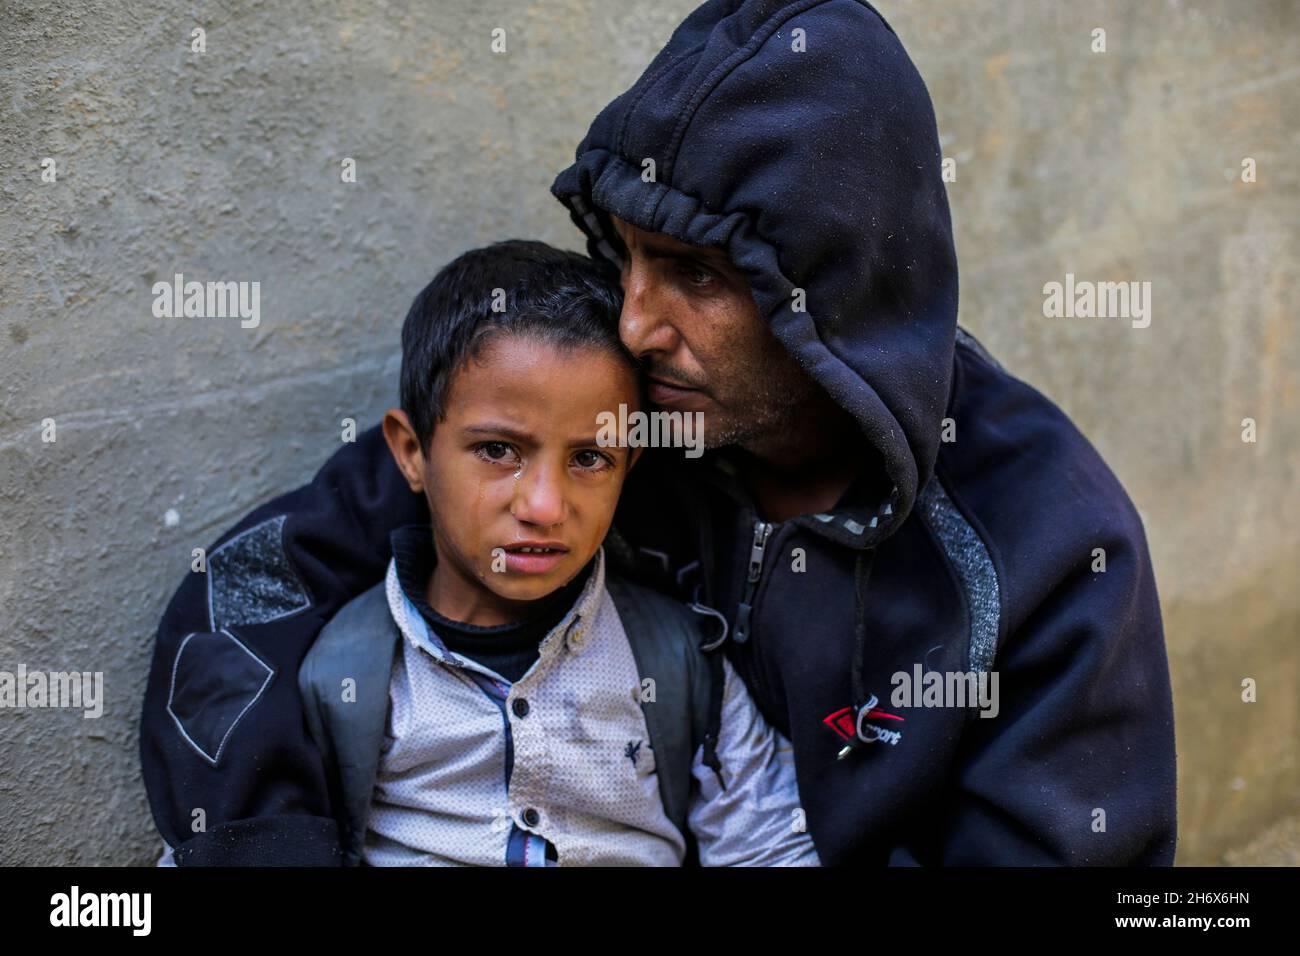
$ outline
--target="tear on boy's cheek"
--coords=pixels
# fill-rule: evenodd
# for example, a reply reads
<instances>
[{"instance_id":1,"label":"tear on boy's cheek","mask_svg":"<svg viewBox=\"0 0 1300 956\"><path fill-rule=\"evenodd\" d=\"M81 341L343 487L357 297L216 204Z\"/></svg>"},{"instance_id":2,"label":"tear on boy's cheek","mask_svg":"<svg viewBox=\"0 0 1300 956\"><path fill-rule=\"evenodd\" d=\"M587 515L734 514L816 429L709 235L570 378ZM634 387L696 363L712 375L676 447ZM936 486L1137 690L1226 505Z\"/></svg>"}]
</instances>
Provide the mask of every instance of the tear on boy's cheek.
<instances>
[{"instance_id":1,"label":"tear on boy's cheek","mask_svg":"<svg viewBox=\"0 0 1300 956\"><path fill-rule=\"evenodd\" d=\"M682 448L686 458L699 458L704 451L704 413L700 411L689 412L660 410L647 412L638 409L630 411L625 403L620 403L617 411L602 411L597 416L597 444L602 447L621 447L638 450L644 448Z\"/></svg>"}]
</instances>

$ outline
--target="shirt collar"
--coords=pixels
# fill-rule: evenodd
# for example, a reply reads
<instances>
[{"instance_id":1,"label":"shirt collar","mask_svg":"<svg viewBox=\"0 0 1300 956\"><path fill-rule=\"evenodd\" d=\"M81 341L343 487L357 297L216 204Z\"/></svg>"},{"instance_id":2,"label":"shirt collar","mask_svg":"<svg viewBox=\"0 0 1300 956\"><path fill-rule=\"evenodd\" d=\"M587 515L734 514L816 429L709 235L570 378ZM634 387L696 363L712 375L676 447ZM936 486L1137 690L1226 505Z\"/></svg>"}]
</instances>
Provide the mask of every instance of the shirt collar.
<instances>
[{"instance_id":1,"label":"shirt collar","mask_svg":"<svg viewBox=\"0 0 1300 956\"><path fill-rule=\"evenodd\" d=\"M393 618L404 638L417 647L425 650L442 663L458 666L471 666L478 670L479 665L450 651L408 597L399 579L397 558L389 561L385 583L387 599ZM579 649L585 641L587 631L595 619L604 595L605 567L604 547L600 546L595 554L595 565L581 592L570 609L541 642L538 654L544 658L557 643L555 639L557 633L563 635L563 646L572 651Z\"/></svg>"}]
</instances>

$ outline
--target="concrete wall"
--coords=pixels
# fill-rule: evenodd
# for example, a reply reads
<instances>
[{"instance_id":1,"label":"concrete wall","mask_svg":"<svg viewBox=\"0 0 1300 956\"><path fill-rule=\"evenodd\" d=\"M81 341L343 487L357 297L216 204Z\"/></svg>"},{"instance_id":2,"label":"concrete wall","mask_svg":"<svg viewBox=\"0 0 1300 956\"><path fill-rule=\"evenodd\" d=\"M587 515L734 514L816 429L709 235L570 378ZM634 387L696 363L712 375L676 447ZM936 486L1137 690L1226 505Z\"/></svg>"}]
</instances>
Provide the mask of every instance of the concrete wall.
<instances>
[{"instance_id":1,"label":"concrete wall","mask_svg":"<svg viewBox=\"0 0 1300 956\"><path fill-rule=\"evenodd\" d=\"M107 705L98 721L55 710L0 711L0 863L151 863L159 847L138 775L136 726L154 626L190 555L258 503L305 480L338 445L345 415L368 427L396 397L399 324L411 297L446 259L467 247L518 234L578 248L579 237L547 190L598 109L637 76L693 2L244 2L197 6L95 1L0 5L0 669L104 671ZM1127 3L978 0L926 3L881 2L928 81L957 179L950 186L962 273L962 320L1010 369L1054 398L1093 440L1129 489L1147 522L1164 608L1177 697L1182 863L1211 863L1299 809L1300 533L1296 294L1298 9L1291 1ZM1042 286L1070 272L1083 279L1151 281L1152 324L1140 330L1121 320L1044 318ZM151 285L173 276L261 281L261 321L155 319ZM1240 703L1241 678L1259 680L1258 703ZM491 29L507 29L507 54L490 52ZM1242 158L1257 160L1257 183L1240 182ZM357 160L357 182L340 182L342 158ZM1258 442L1241 442L1242 418L1257 420ZM189 51L193 27L206 29L206 53ZM1107 52L1091 53L1093 27L1106 28ZM41 182L43 158L56 160L57 182ZM41 441L45 418L55 419L57 441Z\"/></svg>"}]
</instances>

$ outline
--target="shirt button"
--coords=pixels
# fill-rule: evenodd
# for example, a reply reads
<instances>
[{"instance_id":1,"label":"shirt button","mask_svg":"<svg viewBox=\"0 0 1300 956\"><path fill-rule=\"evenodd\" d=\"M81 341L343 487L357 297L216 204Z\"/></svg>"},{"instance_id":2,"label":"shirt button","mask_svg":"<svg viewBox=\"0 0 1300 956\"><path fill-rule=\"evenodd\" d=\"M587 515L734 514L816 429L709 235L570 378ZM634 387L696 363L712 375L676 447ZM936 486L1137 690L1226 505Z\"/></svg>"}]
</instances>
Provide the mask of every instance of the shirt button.
<instances>
[{"instance_id":1,"label":"shirt button","mask_svg":"<svg viewBox=\"0 0 1300 956\"><path fill-rule=\"evenodd\" d=\"M523 698L514 698L512 705L512 709L515 716L522 718L527 716L530 710L529 702Z\"/></svg>"},{"instance_id":2,"label":"shirt button","mask_svg":"<svg viewBox=\"0 0 1300 956\"><path fill-rule=\"evenodd\" d=\"M526 825L530 827L536 827L540 821L540 813L535 809L530 807L524 810L523 815L523 819Z\"/></svg>"}]
</instances>

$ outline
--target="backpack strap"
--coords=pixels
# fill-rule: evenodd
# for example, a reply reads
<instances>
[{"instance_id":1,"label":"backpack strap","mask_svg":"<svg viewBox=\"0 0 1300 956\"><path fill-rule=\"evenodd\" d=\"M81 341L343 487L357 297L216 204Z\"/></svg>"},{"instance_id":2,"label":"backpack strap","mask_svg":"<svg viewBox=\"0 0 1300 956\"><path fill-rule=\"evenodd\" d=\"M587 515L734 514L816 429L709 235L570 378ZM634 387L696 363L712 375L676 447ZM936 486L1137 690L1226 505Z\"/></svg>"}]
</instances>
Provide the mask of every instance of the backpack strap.
<instances>
[{"instance_id":1,"label":"backpack strap","mask_svg":"<svg viewBox=\"0 0 1300 956\"><path fill-rule=\"evenodd\" d=\"M641 693L641 703L655 759L660 794L667 816L690 842L687 820L692 786L691 766L696 749L704 746L706 763L720 772L715 750L721 712L723 673L720 653L706 653L702 648L708 637L703 621L682 604L666 596L611 574L604 582L619 615L642 680L653 680L653 700Z\"/></svg>"},{"instance_id":2,"label":"backpack strap","mask_svg":"<svg viewBox=\"0 0 1300 956\"><path fill-rule=\"evenodd\" d=\"M704 616L704 621L697 620L697 624L706 632L714 625L715 635L699 646L710 668L711 680L707 713L701 732L701 739L704 749L702 762L712 769L722 789L727 789L721 771L721 763L716 750L720 730L725 678L720 647L725 643L729 628L726 618L718 611L696 600L687 606L695 614Z\"/></svg>"},{"instance_id":3,"label":"backpack strap","mask_svg":"<svg viewBox=\"0 0 1300 956\"><path fill-rule=\"evenodd\" d=\"M391 670L402 639L388 606L384 582L379 583L348 604L327 624L301 663L298 680L308 730L326 758L326 764L337 769L335 781L340 791L344 866L360 865L364 835L374 785L378 772L388 709ZM355 693L343 696L343 682L349 678Z\"/></svg>"}]
</instances>

